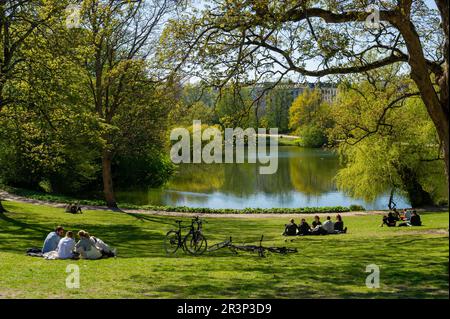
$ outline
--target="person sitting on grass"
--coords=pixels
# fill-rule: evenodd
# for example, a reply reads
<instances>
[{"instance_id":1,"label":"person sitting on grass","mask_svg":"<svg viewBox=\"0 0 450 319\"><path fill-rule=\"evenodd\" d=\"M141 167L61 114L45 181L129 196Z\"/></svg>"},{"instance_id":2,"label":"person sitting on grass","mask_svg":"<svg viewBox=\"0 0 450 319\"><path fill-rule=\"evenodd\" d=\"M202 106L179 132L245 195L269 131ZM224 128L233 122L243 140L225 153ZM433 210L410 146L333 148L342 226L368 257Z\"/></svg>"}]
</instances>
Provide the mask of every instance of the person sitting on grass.
<instances>
[{"instance_id":1,"label":"person sitting on grass","mask_svg":"<svg viewBox=\"0 0 450 319\"><path fill-rule=\"evenodd\" d=\"M321 220L320 222L320 218L317 214L314 218L314 221L312 223L312 228L316 228L317 226L322 225Z\"/></svg>"},{"instance_id":2,"label":"person sitting on grass","mask_svg":"<svg viewBox=\"0 0 450 319\"><path fill-rule=\"evenodd\" d=\"M116 249L111 249L111 247L104 242L104 241L99 238L92 236L88 235L90 234L86 232L87 235L90 239L93 244L99 249L102 254L103 257L115 257L116 255Z\"/></svg>"},{"instance_id":3,"label":"person sitting on grass","mask_svg":"<svg viewBox=\"0 0 450 319\"><path fill-rule=\"evenodd\" d=\"M344 224L342 218L340 214L339 214L337 215L336 216L336 222L334 223L334 227L335 233L346 233L347 231L347 227L344 228Z\"/></svg>"},{"instance_id":4,"label":"person sitting on grass","mask_svg":"<svg viewBox=\"0 0 450 319\"><path fill-rule=\"evenodd\" d=\"M393 208L393 212L392 213L394 217L395 217L397 221L399 221L401 216L399 212L398 212L396 208Z\"/></svg>"},{"instance_id":5,"label":"person sitting on grass","mask_svg":"<svg viewBox=\"0 0 450 319\"><path fill-rule=\"evenodd\" d=\"M308 224L304 218L300 220L302 221L298 227L298 235L303 236L312 234L311 233L311 228L309 224Z\"/></svg>"},{"instance_id":6,"label":"person sitting on grass","mask_svg":"<svg viewBox=\"0 0 450 319\"><path fill-rule=\"evenodd\" d=\"M327 233L328 234L333 234L335 233L334 228L334 224L331 220L331 217L329 216L327 216L326 220L323 224L322 227Z\"/></svg>"},{"instance_id":7,"label":"person sitting on grass","mask_svg":"<svg viewBox=\"0 0 450 319\"><path fill-rule=\"evenodd\" d=\"M77 214L78 213L82 214L82 211L81 206L78 205L78 203L71 203L67 205L65 211L67 213Z\"/></svg>"},{"instance_id":8,"label":"person sitting on grass","mask_svg":"<svg viewBox=\"0 0 450 319\"><path fill-rule=\"evenodd\" d=\"M314 220L312 223L311 235L325 235L329 233L322 227L322 223L320 222L320 218L317 214L314 218Z\"/></svg>"},{"instance_id":9,"label":"person sitting on grass","mask_svg":"<svg viewBox=\"0 0 450 319\"><path fill-rule=\"evenodd\" d=\"M389 212L387 216L385 214L383 217L382 224L379 226L384 227L382 226L387 225L389 227L395 227L398 220L398 218L396 218L392 212Z\"/></svg>"},{"instance_id":10,"label":"person sitting on grass","mask_svg":"<svg viewBox=\"0 0 450 319\"><path fill-rule=\"evenodd\" d=\"M59 242L64 235L64 228L61 226L57 226L54 231L49 233L46 238L43 245L42 252L43 254L46 253L56 250L58 246Z\"/></svg>"},{"instance_id":11,"label":"person sitting on grass","mask_svg":"<svg viewBox=\"0 0 450 319\"><path fill-rule=\"evenodd\" d=\"M298 226L295 224L294 219L291 219L289 224L285 225L285 230L283 234L285 236L293 236L297 235L297 230Z\"/></svg>"},{"instance_id":12,"label":"person sitting on grass","mask_svg":"<svg viewBox=\"0 0 450 319\"><path fill-rule=\"evenodd\" d=\"M58 245L57 250L58 255L57 258L60 259L74 259L75 257L73 251L75 247L75 243L74 236L72 231L67 231L66 236L62 239L60 241Z\"/></svg>"},{"instance_id":13,"label":"person sitting on grass","mask_svg":"<svg viewBox=\"0 0 450 319\"><path fill-rule=\"evenodd\" d=\"M93 260L98 259L102 257L102 253L100 251L93 243L90 239L89 234L83 230L78 231L78 235L80 239L76 245L75 246L75 251L80 254L80 257L84 259L91 259Z\"/></svg>"},{"instance_id":14,"label":"person sitting on grass","mask_svg":"<svg viewBox=\"0 0 450 319\"><path fill-rule=\"evenodd\" d=\"M402 223L398 225L399 227L404 226L422 226L421 218L420 217L415 210L412 213L412 214L409 221Z\"/></svg>"}]
</instances>

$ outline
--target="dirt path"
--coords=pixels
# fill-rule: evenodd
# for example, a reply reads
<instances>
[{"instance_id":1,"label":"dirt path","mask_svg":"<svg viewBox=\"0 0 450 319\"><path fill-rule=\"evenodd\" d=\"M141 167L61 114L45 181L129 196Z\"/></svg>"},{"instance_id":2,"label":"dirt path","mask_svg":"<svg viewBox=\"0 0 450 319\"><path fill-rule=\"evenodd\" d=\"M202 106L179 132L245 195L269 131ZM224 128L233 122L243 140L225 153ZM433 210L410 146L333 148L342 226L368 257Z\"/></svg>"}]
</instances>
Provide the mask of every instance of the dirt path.
<instances>
[{"instance_id":1,"label":"dirt path","mask_svg":"<svg viewBox=\"0 0 450 319\"><path fill-rule=\"evenodd\" d=\"M179 212L158 211L138 209L118 209L117 211L134 214L144 214L160 216L188 217L199 216L210 218L269 218L280 217L288 219L291 218L297 218L295 219L310 217L313 215L318 215L322 217L332 215L329 213L305 214L268 214L264 213L260 214L241 214L219 213L216 214L212 213L201 213ZM42 200L32 199L12 194L2 190L0 190L0 199L7 201L13 201L38 205L43 205L60 208L64 208L68 203L59 203L46 201ZM356 211L352 212L339 213L340 215L345 216L379 215L386 214L386 211ZM111 209L105 206L98 206L82 205L83 210L100 210L111 211Z\"/></svg>"}]
</instances>

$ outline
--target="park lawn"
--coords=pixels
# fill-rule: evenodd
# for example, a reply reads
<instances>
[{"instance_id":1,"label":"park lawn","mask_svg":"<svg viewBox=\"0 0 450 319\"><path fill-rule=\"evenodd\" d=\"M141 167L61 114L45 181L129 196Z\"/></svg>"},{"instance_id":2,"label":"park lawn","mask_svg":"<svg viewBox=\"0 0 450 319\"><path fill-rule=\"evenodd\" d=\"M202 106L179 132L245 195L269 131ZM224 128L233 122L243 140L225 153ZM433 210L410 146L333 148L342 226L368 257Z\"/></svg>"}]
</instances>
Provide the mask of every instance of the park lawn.
<instances>
[{"instance_id":1,"label":"park lawn","mask_svg":"<svg viewBox=\"0 0 450 319\"><path fill-rule=\"evenodd\" d=\"M196 257L189 256L180 251L173 257L166 256L162 246L165 233L173 227L176 218L105 211L87 211L80 215L71 215L57 208L12 202L3 202L8 213L0 214L0 298L445 298L449 297L448 265L449 250L448 233L449 213L426 213L422 215L424 227L380 228L380 216L373 215L345 217L344 221L350 233L342 235L299 237L287 242L281 234L287 217L267 218L209 218L204 226L204 232L210 246L232 235L235 243L257 244L261 233L265 235L264 245L296 247L300 250L297 254L285 255L270 254L264 259L250 253L240 253L236 256L226 249ZM118 249L119 257L94 261L45 260L24 255L26 248L40 246L47 233L60 223L68 230L85 229ZM80 289L66 289L66 266L74 263L80 267ZM375 264L380 267L380 288L367 288L365 284L366 276L366 265Z\"/></svg>"}]
</instances>

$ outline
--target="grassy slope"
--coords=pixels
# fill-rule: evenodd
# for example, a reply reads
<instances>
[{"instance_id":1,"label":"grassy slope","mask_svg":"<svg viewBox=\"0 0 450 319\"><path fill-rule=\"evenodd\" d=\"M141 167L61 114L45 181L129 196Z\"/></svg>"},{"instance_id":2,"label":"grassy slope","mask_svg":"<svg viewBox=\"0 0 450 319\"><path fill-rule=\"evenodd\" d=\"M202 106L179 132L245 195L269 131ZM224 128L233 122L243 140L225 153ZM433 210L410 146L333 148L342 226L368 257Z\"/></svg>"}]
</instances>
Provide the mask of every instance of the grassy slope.
<instances>
[{"instance_id":1,"label":"grassy slope","mask_svg":"<svg viewBox=\"0 0 450 319\"><path fill-rule=\"evenodd\" d=\"M0 298L18 297L33 298L208 298L322 298L372 297L391 298L448 298L448 261L449 249L448 236L442 229L448 229L449 219L447 213L430 213L422 216L426 226L419 228L403 228L391 229L379 227L379 216L348 217L345 221L350 233L345 235L295 238L294 242L285 243L280 233L286 220L282 218L264 219L209 219L203 230L211 245L232 235L236 243L256 243L263 232L269 244L299 248L299 254L283 256L273 254L264 259L245 252L235 256L227 250L207 254L201 257L190 257L179 251L175 257L165 257L162 245L164 234L172 227L173 219L146 215L130 215L116 212L88 211L81 215L71 215L55 208L8 202L4 204L10 212L0 216ZM119 258L94 261L50 261L24 256L24 250L29 247L40 246L44 237L57 224L62 224L68 229L86 229L119 249ZM378 290L365 288L365 267L369 264L378 264L381 268L381 286ZM81 273L81 289L69 289L65 288L66 266L70 263L79 264Z\"/></svg>"}]
</instances>

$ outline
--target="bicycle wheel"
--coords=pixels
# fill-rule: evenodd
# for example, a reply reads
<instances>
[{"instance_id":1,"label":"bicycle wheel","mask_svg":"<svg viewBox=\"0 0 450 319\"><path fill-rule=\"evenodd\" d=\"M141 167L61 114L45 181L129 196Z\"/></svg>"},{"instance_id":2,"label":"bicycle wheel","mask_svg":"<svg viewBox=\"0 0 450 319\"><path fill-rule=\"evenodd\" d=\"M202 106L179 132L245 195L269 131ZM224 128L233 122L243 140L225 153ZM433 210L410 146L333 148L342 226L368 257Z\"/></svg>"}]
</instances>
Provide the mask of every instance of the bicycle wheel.
<instances>
[{"instance_id":1,"label":"bicycle wheel","mask_svg":"<svg viewBox=\"0 0 450 319\"><path fill-rule=\"evenodd\" d=\"M167 233L164 242L164 248L167 254L173 254L178 250L179 246L180 238L179 240L179 235L177 231L172 230Z\"/></svg>"},{"instance_id":2,"label":"bicycle wheel","mask_svg":"<svg viewBox=\"0 0 450 319\"><path fill-rule=\"evenodd\" d=\"M206 251L207 247L207 241L205 237L199 232L195 232L187 235L184 242L184 247L186 251L190 254L195 255L200 255L204 253Z\"/></svg>"},{"instance_id":3,"label":"bicycle wheel","mask_svg":"<svg viewBox=\"0 0 450 319\"><path fill-rule=\"evenodd\" d=\"M231 243L229 242L231 241L226 241L222 242L215 244L211 246L207 249L210 252L214 251L227 247L229 247Z\"/></svg>"}]
</instances>

